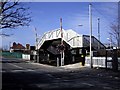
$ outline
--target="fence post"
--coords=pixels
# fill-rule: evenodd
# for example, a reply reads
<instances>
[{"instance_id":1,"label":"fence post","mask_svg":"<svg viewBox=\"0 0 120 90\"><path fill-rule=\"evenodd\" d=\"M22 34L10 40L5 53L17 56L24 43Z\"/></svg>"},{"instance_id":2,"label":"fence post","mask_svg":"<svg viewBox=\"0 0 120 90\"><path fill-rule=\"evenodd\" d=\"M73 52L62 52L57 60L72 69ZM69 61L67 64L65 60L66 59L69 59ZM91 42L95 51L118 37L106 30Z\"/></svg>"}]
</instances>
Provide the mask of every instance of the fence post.
<instances>
[{"instance_id":1,"label":"fence post","mask_svg":"<svg viewBox=\"0 0 120 90\"><path fill-rule=\"evenodd\" d=\"M113 71L118 71L118 60L117 53L117 49L113 49L112 60L112 67Z\"/></svg>"},{"instance_id":2,"label":"fence post","mask_svg":"<svg viewBox=\"0 0 120 90\"><path fill-rule=\"evenodd\" d=\"M106 49L105 61L105 67L107 71L107 51Z\"/></svg>"}]
</instances>

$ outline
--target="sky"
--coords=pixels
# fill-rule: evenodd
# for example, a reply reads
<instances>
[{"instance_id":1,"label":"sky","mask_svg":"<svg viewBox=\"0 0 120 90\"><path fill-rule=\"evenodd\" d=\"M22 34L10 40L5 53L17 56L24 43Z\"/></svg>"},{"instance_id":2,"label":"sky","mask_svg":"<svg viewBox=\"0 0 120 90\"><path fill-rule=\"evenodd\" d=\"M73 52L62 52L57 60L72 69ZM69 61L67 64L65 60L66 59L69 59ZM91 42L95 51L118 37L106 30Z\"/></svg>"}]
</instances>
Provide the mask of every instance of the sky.
<instances>
[{"instance_id":1,"label":"sky","mask_svg":"<svg viewBox=\"0 0 120 90\"><path fill-rule=\"evenodd\" d=\"M26 44L35 45L35 34L34 27L35 29L36 27L38 36L41 37L45 32L50 31L55 29L60 28L60 18L62 18L63 22L63 29L67 30L68 29L72 29L78 33L81 34L89 35L90 34L89 25L89 4L91 3L92 5L92 24L93 26L92 30L92 35L96 37L97 38L97 31L98 29L97 22L98 16L100 19L100 34L101 42L103 43L107 43L109 42L107 39L109 36L108 32L110 31L110 25L116 21L118 13L117 10L118 12L117 2L78 2L23 2L23 3L26 7L30 7L29 12L31 12L32 20L29 27L20 27L16 29L9 29L3 30L3 33L12 34L10 37L1 37L2 39L2 41L0 45L4 45L2 46L8 48L10 44L11 43L15 42L20 43L24 45ZM78 25L82 25L83 26L78 26Z\"/></svg>"}]
</instances>

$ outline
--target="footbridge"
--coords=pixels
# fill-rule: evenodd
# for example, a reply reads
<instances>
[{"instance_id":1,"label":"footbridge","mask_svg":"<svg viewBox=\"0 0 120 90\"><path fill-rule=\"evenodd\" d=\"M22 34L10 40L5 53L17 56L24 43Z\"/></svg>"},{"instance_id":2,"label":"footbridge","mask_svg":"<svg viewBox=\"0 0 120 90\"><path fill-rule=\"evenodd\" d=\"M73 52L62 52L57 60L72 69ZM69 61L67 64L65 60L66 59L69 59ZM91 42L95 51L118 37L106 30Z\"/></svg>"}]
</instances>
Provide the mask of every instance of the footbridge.
<instances>
[{"instance_id":1,"label":"footbridge","mask_svg":"<svg viewBox=\"0 0 120 90\"><path fill-rule=\"evenodd\" d=\"M63 41L64 41L69 45L70 45L71 48L84 47L88 47L89 45L90 40L89 35L81 35L71 29L67 30L62 29L64 30L62 30L63 32ZM37 49L39 49L43 46L45 42L53 41L59 39L61 39L61 31L60 29L56 29L56 30L49 31L43 34L43 35L38 41L37 45ZM103 48L105 47L100 41L93 36L92 37L92 46L94 49Z\"/></svg>"},{"instance_id":2,"label":"footbridge","mask_svg":"<svg viewBox=\"0 0 120 90\"><path fill-rule=\"evenodd\" d=\"M64 49L63 48L64 54L64 58L66 62L66 64L69 63L77 61L77 57L81 56L83 52L82 52L84 48L88 53L89 51L90 39L89 35L85 35L79 34L73 30L71 29L66 30L62 29L63 30L59 29L54 29L56 30L47 31L49 32L44 33L42 37L38 40L37 47L36 47L39 51L39 57L40 61L41 61L45 62L46 60L50 62L52 62L52 61L57 63L57 60L61 58L61 51L59 47L61 44L61 40L63 41ZM92 37L92 50L103 49L106 47L97 39L93 36ZM60 35L62 34L63 36ZM59 61L58 62L59 64Z\"/></svg>"}]
</instances>

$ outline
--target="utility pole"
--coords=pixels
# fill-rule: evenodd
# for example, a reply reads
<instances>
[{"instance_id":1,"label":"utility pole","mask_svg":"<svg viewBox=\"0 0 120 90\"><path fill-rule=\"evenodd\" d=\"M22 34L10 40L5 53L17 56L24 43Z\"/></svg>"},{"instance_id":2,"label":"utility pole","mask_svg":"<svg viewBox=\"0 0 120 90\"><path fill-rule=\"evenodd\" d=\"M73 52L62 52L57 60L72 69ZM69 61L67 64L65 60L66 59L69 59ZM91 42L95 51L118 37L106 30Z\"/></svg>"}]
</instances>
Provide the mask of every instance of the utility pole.
<instances>
[{"instance_id":1,"label":"utility pole","mask_svg":"<svg viewBox=\"0 0 120 90\"><path fill-rule=\"evenodd\" d=\"M89 21L90 33L90 67L93 68L93 64L92 55L92 8L91 10L92 4L89 4Z\"/></svg>"},{"instance_id":2,"label":"utility pole","mask_svg":"<svg viewBox=\"0 0 120 90\"><path fill-rule=\"evenodd\" d=\"M98 41L99 39L98 45L98 49L100 49L100 42L99 44L100 40L100 18L98 18Z\"/></svg>"},{"instance_id":3,"label":"utility pole","mask_svg":"<svg viewBox=\"0 0 120 90\"><path fill-rule=\"evenodd\" d=\"M63 44L63 36L62 23L62 18L60 18L60 24L61 36L61 47ZM60 54L61 52L61 66L65 65L64 64L64 50L61 50Z\"/></svg>"}]
</instances>

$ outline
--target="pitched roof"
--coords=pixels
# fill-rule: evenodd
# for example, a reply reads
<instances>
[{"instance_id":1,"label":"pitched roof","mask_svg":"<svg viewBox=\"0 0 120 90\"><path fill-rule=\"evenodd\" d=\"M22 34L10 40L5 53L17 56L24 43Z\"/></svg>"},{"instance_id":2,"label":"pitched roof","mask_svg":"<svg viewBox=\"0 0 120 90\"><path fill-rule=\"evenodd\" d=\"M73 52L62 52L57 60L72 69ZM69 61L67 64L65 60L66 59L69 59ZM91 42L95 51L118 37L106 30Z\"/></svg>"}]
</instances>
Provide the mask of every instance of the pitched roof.
<instances>
[{"instance_id":1,"label":"pitched roof","mask_svg":"<svg viewBox=\"0 0 120 90\"><path fill-rule=\"evenodd\" d=\"M18 43L19 44L12 44L14 45L10 48L15 49L25 49L25 48L22 44Z\"/></svg>"}]
</instances>

